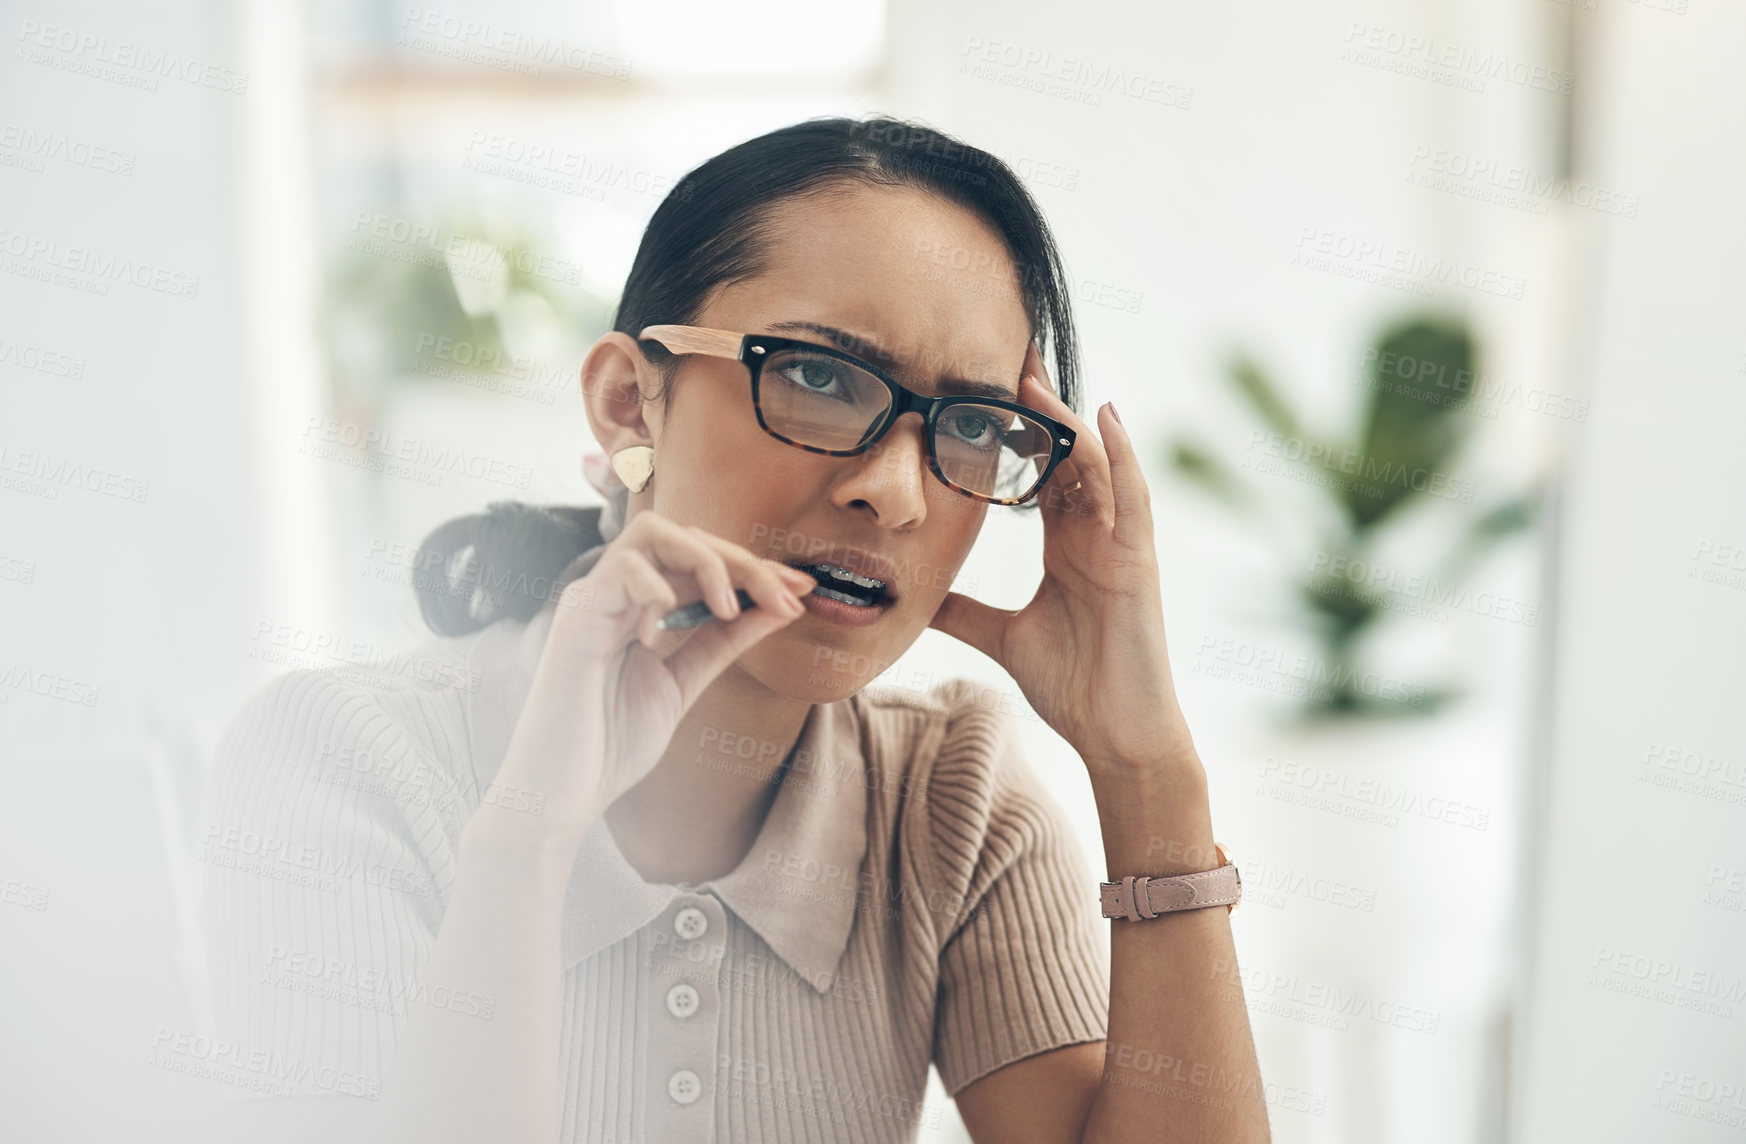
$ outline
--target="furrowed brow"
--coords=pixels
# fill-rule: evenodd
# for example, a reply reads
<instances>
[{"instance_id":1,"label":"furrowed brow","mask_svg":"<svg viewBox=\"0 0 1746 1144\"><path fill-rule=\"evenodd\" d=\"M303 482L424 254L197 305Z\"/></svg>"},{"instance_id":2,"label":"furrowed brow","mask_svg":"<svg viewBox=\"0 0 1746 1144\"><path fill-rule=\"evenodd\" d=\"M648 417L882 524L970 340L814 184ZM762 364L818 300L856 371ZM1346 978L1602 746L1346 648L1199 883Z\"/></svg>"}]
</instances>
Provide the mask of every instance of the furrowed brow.
<instances>
[{"instance_id":1,"label":"furrowed brow","mask_svg":"<svg viewBox=\"0 0 1746 1144\"><path fill-rule=\"evenodd\" d=\"M846 352L862 358L894 375L902 375L905 365L876 343L829 325L807 321L790 321L771 324L769 328L776 331L807 332L818 334ZM940 391L945 394L986 397L1011 402L1018 401L1017 393L998 384L974 379L948 377L939 380Z\"/></svg>"}]
</instances>

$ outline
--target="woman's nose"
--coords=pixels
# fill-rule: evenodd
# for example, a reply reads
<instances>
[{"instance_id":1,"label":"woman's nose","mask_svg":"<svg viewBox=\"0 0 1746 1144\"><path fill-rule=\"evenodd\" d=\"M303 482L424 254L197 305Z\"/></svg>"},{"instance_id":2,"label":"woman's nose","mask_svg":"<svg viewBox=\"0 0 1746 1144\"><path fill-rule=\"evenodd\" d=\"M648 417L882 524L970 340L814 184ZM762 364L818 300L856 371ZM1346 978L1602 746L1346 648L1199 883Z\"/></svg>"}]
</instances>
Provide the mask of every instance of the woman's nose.
<instances>
[{"instance_id":1,"label":"woman's nose","mask_svg":"<svg viewBox=\"0 0 1746 1144\"><path fill-rule=\"evenodd\" d=\"M847 459L855 466L851 476L840 484L836 491L839 504L861 499L872 505L882 524L899 525L925 516L927 485L939 485L941 491L949 491L930 475L926 451L925 427L920 414L905 414L897 420L880 439L859 456Z\"/></svg>"}]
</instances>

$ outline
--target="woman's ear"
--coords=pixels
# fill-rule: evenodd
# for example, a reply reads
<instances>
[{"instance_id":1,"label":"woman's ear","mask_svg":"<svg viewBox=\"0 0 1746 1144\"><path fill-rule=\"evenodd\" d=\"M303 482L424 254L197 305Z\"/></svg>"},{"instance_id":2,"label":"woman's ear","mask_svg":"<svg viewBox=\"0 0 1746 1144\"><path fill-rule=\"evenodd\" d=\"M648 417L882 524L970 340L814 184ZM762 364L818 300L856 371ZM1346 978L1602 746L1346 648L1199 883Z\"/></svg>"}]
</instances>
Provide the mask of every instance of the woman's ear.
<instances>
[{"instance_id":1,"label":"woman's ear","mask_svg":"<svg viewBox=\"0 0 1746 1144\"><path fill-rule=\"evenodd\" d=\"M652 444L652 434L644 416L645 396L641 382L642 375L652 371L635 340L622 332L612 331L601 336L587 354L581 366L580 379L586 414L595 436L609 455L629 446Z\"/></svg>"}]
</instances>

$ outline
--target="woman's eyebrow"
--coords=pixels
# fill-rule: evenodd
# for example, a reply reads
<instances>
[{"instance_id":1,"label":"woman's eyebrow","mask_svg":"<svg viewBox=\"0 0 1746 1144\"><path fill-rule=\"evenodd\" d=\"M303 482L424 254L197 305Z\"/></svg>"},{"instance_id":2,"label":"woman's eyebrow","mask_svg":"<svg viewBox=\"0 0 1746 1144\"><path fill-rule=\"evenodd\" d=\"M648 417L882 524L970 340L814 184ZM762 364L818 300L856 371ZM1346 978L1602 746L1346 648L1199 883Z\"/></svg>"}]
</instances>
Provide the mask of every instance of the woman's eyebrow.
<instances>
[{"instance_id":1,"label":"woman's eyebrow","mask_svg":"<svg viewBox=\"0 0 1746 1144\"><path fill-rule=\"evenodd\" d=\"M809 321L799 320L770 324L770 330L816 333L826 338L844 351L864 359L895 375L904 372L904 363L875 342L832 326ZM973 379L949 377L940 379L939 385L943 393L986 397L1013 402L1017 402L1017 393L997 384Z\"/></svg>"}]
</instances>

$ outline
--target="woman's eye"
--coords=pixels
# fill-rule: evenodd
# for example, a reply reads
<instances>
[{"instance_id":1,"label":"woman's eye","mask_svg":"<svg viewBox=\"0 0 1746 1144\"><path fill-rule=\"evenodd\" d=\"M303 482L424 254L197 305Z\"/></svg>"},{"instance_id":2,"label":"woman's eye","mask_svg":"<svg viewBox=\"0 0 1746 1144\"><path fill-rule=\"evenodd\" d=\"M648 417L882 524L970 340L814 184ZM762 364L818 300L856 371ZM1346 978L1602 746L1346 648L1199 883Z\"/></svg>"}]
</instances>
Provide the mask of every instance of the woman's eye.
<instances>
[{"instance_id":1,"label":"woman's eye","mask_svg":"<svg viewBox=\"0 0 1746 1144\"><path fill-rule=\"evenodd\" d=\"M995 424L985 415L967 413L954 416L948 424L952 432L968 443L981 446L991 446L999 443Z\"/></svg>"},{"instance_id":2,"label":"woman's eye","mask_svg":"<svg viewBox=\"0 0 1746 1144\"><path fill-rule=\"evenodd\" d=\"M837 371L829 364L817 361L798 361L784 367L781 372L787 379L812 391L821 391L838 380Z\"/></svg>"}]
</instances>

